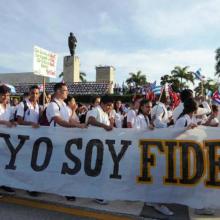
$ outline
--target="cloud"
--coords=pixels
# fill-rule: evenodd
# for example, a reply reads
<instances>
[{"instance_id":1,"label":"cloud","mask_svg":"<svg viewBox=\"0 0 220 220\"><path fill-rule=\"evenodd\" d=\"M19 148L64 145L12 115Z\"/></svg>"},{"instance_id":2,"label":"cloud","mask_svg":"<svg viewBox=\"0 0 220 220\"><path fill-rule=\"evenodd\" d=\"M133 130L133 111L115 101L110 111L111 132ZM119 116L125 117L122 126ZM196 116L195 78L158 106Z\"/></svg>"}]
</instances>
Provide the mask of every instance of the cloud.
<instances>
[{"instance_id":1,"label":"cloud","mask_svg":"<svg viewBox=\"0 0 220 220\"><path fill-rule=\"evenodd\" d=\"M202 0L200 1L195 0L193 1L183 1L180 3L179 1L163 0L154 1L151 5L149 1L142 0L138 0L132 19L136 24L141 32L142 31L147 35L158 38L163 38L176 37L187 38L192 35L202 33L217 27L220 21L220 16L219 12L220 8L219 0L207 1Z\"/></svg>"}]
</instances>

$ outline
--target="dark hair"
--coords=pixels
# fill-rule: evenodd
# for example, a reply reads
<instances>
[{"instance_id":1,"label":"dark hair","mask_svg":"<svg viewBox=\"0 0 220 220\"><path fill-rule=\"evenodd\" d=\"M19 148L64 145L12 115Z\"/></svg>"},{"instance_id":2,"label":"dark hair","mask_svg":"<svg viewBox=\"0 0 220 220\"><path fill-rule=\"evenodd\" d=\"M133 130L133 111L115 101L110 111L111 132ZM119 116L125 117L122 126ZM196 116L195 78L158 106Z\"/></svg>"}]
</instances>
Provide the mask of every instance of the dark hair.
<instances>
[{"instance_id":1,"label":"dark hair","mask_svg":"<svg viewBox=\"0 0 220 220\"><path fill-rule=\"evenodd\" d=\"M143 112L141 108L142 107L152 101L146 99L142 99L140 103L139 110L138 111L138 115L141 114L143 114Z\"/></svg>"},{"instance_id":2,"label":"dark hair","mask_svg":"<svg viewBox=\"0 0 220 220\"><path fill-rule=\"evenodd\" d=\"M70 95L69 96L68 94L67 99L64 100L64 101L68 106L68 104L74 97Z\"/></svg>"},{"instance_id":3,"label":"dark hair","mask_svg":"<svg viewBox=\"0 0 220 220\"><path fill-rule=\"evenodd\" d=\"M39 91L39 89L38 85L33 85L29 87L29 92L35 89L38 89Z\"/></svg>"},{"instance_id":4,"label":"dark hair","mask_svg":"<svg viewBox=\"0 0 220 220\"><path fill-rule=\"evenodd\" d=\"M11 91L11 89L5 85L1 85L0 88L0 94L4 94L12 92Z\"/></svg>"},{"instance_id":5,"label":"dark hair","mask_svg":"<svg viewBox=\"0 0 220 220\"><path fill-rule=\"evenodd\" d=\"M63 86L67 86L65 83L61 82L60 83L56 83L54 86L54 92L57 92L57 90L62 88Z\"/></svg>"},{"instance_id":6,"label":"dark hair","mask_svg":"<svg viewBox=\"0 0 220 220\"><path fill-rule=\"evenodd\" d=\"M113 101L111 97L107 95L103 96L101 98L101 103L105 104L109 103L113 103Z\"/></svg>"},{"instance_id":7,"label":"dark hair","mask_svg":"<svg viewBox=\"0 0 220 220\"><path fill-rule=\"evenodd\" d=\"M184 104L184 108L182 113L181 113L177 119L178 119L185 115L186 114L192 113L196 111L197 111L198 107L197 102L192 98L187 98L189 99L185 100Z\"/></svg>"},{"instance_id":8,"label":"dark hair","mask_svg":"<svg viewBox=\"0 0 220 220\"><path fill-rule=\"evenodd\" d=\"M91 103L94 104L97 98L101 98L100 99L102 98L99 96L93 96L91 99Z\"/></svg>"},{"instance_id":9,"label":"dark hair","mask_svg":"<svg viewBox=\"0 0 220 220\"><path fill-rule=\"evenodd\" d=\"M180 98L182 102L186 102L184 101L190 98L193 98L193 91L189 89L184 89L180 94Z\"/></svg>"},{"instance_id":10,"label":"dark hair","mask_svg":"<svg viewBox=\"0 0 220 220\"><path fill-rule=\"evenodd\" d=\"M119 100L121 103L121 99L120 101L119 99L115 101L114 104L114 109L117 113L116 104ZM121 114L123 113L123 109L122 106L118 109Z\"/></svg>"},{"instance_id":11,"label":"dark hair","mask_svg":"<svg viewBox=\"0 0 220 220\"><path fill-rule=\"evenodd\" d=\"M212 106L212 112L217 112L218 110L218 106L214 104Z\"/></svg>"}]
</instances>

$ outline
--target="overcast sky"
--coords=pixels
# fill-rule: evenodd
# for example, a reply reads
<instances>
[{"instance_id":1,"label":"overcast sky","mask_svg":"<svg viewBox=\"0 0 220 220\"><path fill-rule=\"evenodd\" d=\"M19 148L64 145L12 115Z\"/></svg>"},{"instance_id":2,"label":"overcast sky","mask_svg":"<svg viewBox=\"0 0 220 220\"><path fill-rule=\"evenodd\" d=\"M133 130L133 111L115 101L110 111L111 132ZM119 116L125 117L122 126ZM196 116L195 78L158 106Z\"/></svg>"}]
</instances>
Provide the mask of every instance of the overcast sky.
<instances>
[{"instance_id":1,"label":"overcast sky","mask_svg":"<svg viewBox=\"0 0 220 220\"><path fill-rule=\"evenodd\" d=\"M167 74L177 65L184 66L188 65L192 71L201 68L204 75L214 78L215 51L220 45L220 0L149 0L127 0L121 1L113 0L0 0L0 26L1 30L0 41L0 73L11 72L27 72L32 71L33 55L33 46L36 45L59 54L57 72L62 72L64 56L69 54L67 39L70 31L74 33L78 41L76 55L80 57L81 71L86 72L88 81L95 81L95 66L102 65L110 65L116 67L116 81L121 83L128 77L128 73L140 70L147 75L149 81L159 80L161 75Z\"/></svg>"}]
</instances>

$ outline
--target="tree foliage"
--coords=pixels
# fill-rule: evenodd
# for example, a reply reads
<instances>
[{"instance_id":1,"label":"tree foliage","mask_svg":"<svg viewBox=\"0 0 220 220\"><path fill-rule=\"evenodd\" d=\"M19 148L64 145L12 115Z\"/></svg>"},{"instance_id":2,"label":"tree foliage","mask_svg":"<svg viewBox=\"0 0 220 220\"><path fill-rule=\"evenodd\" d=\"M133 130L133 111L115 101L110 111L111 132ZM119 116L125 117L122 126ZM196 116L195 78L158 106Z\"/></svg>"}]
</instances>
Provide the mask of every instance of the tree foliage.
<instances>
[{"instance_id":1,"label":"tree foliage","mask_svg":"<svg viewBox=\"0 0 220 220\"><path fill-rule=\"evenodd\" d=\"M134 84L135 87L141 86L146 84L147 82L146 76L144 73L143 75L141 71L139 71L135 74L136 73L129 73L130 76L126 81L127 84L130 85Z\"/></svg>"}]
</instances>

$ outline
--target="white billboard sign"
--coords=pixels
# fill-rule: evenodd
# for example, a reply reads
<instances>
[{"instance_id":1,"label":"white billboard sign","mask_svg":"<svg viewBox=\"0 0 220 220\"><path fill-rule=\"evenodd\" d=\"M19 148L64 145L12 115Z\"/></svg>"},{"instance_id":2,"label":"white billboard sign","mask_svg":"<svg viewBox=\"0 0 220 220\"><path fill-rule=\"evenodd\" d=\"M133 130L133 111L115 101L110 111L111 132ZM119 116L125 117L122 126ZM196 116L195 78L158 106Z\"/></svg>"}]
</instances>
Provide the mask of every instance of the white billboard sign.
<instances>
[{"instance_id":1,"label":"white billboard sign","mask_svg":"<svg viewBox=\"0 0 220 220\"><path fill-rule=\"evenodd\" d=\"M57 58L57 54L44 49L37 46L34 46L33 71L35 75L39 75L47 77L56 78L56 74Z\"/></svg>"}]
</instances>

